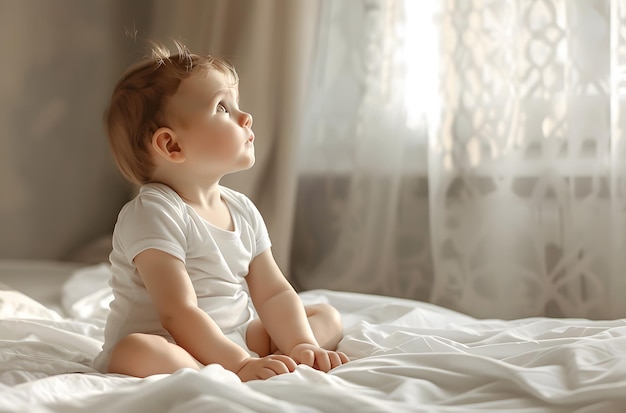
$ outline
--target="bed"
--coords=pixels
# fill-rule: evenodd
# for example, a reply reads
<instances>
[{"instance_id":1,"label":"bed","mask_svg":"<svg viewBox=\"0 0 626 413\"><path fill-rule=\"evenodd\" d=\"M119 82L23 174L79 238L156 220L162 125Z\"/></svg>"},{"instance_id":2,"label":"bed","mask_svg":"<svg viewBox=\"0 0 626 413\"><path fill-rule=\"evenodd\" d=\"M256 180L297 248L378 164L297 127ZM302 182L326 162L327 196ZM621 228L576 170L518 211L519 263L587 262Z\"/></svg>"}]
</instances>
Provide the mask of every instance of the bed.
<instances>
[{"instance_id":1,"label":"bed","mask_svg":"<svg viewBox=\"0 0 626 413\"><path fill-rule=\"evenodd\" d=\"M581 319L534 318L510 321L477 319L427 303L389 297L323 290L306 291L299 294L305 303L326 302L336 306L342 313L345 331L339 347L352 361L326 374L301 365L295 372L264 381L240 382L237 376L218 365L210 365L199 371L183 370L171 375L158 375L142 379L118 375L100 375L89 366L101 347L104 323L111 295L107 287L108 267L104 264L86 266L50 262L0 265L0 411L5 412L283 412L477 412L493 411L552 412L614 412L626 410L626 324L624 320L596 321Z\"/></svg>"}]
</instances>

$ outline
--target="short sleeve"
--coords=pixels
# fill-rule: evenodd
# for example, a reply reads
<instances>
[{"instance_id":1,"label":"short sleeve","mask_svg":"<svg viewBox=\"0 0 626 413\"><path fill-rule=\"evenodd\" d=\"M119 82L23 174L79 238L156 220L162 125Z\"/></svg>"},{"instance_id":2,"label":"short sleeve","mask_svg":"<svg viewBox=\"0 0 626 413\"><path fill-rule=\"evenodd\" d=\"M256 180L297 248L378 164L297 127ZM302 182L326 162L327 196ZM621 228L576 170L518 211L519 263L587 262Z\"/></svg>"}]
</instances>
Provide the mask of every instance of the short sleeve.
<instances>
[{"instance_id":1,"label":"short sleeve","mask_svg":"<svg viewBox=\"0 0 626 413\"><path fill-rule=\"evenodd\" d=\"M123 208L118 219L115 230L117 240L121 247L122 252L130 262L140 253L148 249L156 249L167 253L185 262L187 245L186 230L186 220L183 207L176 202L175 198L164 191L151 191L142 189L141 193L132 201Z\"/></svg>"},{"instance_id":2,"label":"short sleeve","mask_svg":"<svg viewBox=\"0 0 626 413\"><path fill-rule=\"evenodd\" d=\"M246 206L250 216L250 225L252 226L255 236L255 249L254 258L258 255L271 247L271 242L266 225L260 212L251 200L244 196Z\"/></svg>"}]
</instances>

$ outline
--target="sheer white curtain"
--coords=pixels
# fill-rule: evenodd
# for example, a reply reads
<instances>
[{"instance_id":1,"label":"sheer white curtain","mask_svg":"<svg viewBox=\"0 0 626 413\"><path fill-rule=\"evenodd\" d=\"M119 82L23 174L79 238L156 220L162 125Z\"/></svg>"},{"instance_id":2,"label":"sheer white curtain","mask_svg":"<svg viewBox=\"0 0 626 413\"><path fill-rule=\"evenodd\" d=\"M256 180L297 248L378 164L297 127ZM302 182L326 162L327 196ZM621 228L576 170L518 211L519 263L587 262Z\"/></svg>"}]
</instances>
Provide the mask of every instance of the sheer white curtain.
<instances>
[{"instance_id":1,"label":"sheer white curtain","mask_svg":"<svg viewBox=\"0 0 626 413\"><path fill-rule=\"evenodd\" d=\"M426 3L389 0L329 1L323 4L318 32L319 37L307 119L301 145L300 170L292 260L292 278L301 289L328 288L427 299L431 281L431 273L426 172L427 128L424 114L437 107L437 75L436 32L433 24L431 8Z\"/></svg>"},{"instance_id":2,"label":"sheer white curtain","mask_svg":"<svg viewBox=\"0 0 626 413\"><path fill-rule=\"evenodd\" d=\"M584 1L547 0L537 1L450 1L445 2L441 20L443 117L437 134L431 137L429 178L433 253L436 270L431 300L479 316L519 317L537 315L604 317L626 316L622 291L626 291L624 173L624 62L624 2L606 0Z\"/></svg>"},{"instance_id":3,"label":"sheer white curtain","mask_svg":"<svg viewBox=\"0 0 626 413\"><path fill-rule=\"evenodd\" d=\"M426 299L476 316L509 318L542 315L602 318L625 316L626 256L624 112L626 45L622 28L626 20L623 0L568 1L564 0L443 0L436 2L365 0L325 3L321 20L311 104L303 144L292 258L292 276L301 288L335 288Z\"/></svg>"}]
</instances>

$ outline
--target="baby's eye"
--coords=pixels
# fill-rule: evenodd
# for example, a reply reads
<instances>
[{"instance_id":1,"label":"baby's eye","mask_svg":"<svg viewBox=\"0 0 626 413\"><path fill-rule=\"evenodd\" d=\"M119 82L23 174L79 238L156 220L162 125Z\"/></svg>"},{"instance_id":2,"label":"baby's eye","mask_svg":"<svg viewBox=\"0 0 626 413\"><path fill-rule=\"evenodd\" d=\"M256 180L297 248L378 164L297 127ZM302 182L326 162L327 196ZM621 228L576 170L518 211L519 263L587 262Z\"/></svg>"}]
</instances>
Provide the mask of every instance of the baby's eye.
<instances>
[{"instance_id":1,"label":"baby's eye","mask_svg":"<svg viewBox=\"0 0 626 413\"><path fill-rule=\"evenodd\" d=\"M229 113L225 106L221 103L219 103L217 107L217 112Z\"/></svg>"}]
</instances>

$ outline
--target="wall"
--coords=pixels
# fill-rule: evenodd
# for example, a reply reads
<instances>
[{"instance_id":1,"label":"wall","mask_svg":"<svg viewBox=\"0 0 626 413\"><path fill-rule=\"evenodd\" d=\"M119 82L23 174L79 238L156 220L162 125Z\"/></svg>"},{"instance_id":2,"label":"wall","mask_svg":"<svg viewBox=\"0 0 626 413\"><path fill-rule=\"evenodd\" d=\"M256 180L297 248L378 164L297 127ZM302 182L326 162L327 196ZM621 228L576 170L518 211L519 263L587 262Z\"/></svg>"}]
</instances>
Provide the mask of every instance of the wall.
<instances>
[{"instance_id":1,"label":"wall","mask_svg":"<svg viewBox=\"0 0 626 413\"><path fill-rule=\"evenodd\" d=\"M76 250L100 236L111 232L119 208L128 197L129 189L119 176L114 166L104 134L102 119L105 106L115 81L127 65L143 53L145 44L140 45L128 37L136 31L148 31L150 1L62 0L49 1L26 0L0 0L0 54L3 58L1 63L0 92L0 259L70 259Z\"/></svg>"}]
</instances>

